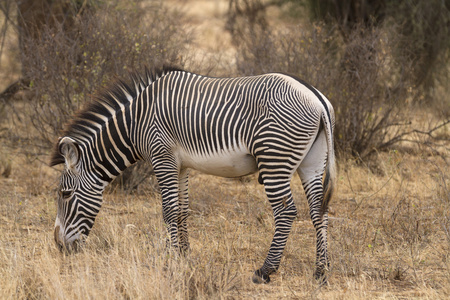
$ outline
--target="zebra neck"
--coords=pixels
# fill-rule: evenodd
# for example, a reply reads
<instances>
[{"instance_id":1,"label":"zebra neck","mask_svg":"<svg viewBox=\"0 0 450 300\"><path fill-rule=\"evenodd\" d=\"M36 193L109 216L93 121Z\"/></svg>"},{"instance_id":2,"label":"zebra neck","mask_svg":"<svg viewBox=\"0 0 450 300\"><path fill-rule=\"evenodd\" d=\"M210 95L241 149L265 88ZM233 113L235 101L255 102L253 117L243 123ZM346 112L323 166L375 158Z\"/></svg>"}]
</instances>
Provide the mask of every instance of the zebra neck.
<instances>
[{"instance_id":1,"label":"zebra neck","mask_svg":"<svg viewBox=\"0 0 450 300\"><path fill-rule=\"evenodd\" d=\"M104 181L111 182L114 178L118 176L126 169L133 164L137 162L140 158L136 151L134 144L130 141L129 126L130 119L127 112L118 111L117 114L108 119L108 121L103 124L100 129L90 140L86 148L88 155L91 159L92 165L91 167L101 180Z\"/></svg>"}]
</instances>

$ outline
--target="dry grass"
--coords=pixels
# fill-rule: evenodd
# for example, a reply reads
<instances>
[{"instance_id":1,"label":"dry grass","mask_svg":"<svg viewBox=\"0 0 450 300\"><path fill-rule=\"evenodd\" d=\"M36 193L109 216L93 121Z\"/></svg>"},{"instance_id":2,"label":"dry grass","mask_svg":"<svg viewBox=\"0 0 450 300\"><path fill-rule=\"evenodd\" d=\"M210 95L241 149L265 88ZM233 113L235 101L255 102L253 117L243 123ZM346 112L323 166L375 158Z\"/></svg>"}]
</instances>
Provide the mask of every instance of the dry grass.
<instances>
[{"instance_id":1,"label":"dry grass","mask_svg":"<svg viewBox=\"0 0 450 300\"><path fill-rule=\"evenodd\" d=\"M17 150L3 146L1 155L9 157L12 164L10 178L0 177L0 293L4 298L35 299L47 298L56 299L87 298L96 299L163 299L260 298L277 299L281 297L296 298L358 299L363 298L450 298L450 232L449 174L441 157L422 151L410 154L404 151L393 151L379 154L380 174L372 174L368 168L357 166L351 161L340 163L338 190L332 204L330 227L330 252L332 263L328 286L320 288L312 278L314 263L314 234L299 179L294 177L292 185L299 212L279 270L268 285L253 285L250 279L253 271L262 264L272 236L273 222L271 209L255 176L234 180L211 177L194 172L191 177L191 216L189 223L192 252L186 259L165 251L166 232L162 221L160 196L153 190L150 183L144 186L134 195L126 194L117 189L105 195L105 202L83 252L69 256L62 255L54 245L52 234L55 214L55 190L59 171L50 168L32 156L19 155Z\"/></svg>"}]
</instances>

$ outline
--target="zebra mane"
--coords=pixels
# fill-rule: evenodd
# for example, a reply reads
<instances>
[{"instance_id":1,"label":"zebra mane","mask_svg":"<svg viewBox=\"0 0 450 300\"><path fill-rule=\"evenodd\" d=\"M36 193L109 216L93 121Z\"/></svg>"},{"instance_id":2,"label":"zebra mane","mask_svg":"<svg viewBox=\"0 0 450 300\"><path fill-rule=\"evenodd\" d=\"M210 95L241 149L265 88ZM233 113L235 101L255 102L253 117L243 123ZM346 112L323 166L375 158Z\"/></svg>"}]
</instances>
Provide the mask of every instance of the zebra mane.
<instances>
[{"instance_id":1,"label":"zebra mane","mask_svg":"<svg viewBox=\"0 0 450 300\"><path fill-rule=\"evenodd\" d=\"M66 128L62 133L62 137L67 136L75 138L85 138L92 135L93 130L98 130L93 123L97 122L99 119L98 115L109 117L111 116L111 110L115 111L119 110L123 106L129 104L131 100L136 98L143 90L161 77L171 72L180 71L185 71L177 67L163 65L162 67L149 69L146 67L143 75L135 71L130 74L130 82L127 82L122 79L117 79L107 87L102 89L94 96L92 100L87 102L81 110L76 113L69 123L65 126ZM64 157L61 155L59 146L60 137L53 150L50 163L51 167L65 162Z\"/></svg>"}]
</instances>

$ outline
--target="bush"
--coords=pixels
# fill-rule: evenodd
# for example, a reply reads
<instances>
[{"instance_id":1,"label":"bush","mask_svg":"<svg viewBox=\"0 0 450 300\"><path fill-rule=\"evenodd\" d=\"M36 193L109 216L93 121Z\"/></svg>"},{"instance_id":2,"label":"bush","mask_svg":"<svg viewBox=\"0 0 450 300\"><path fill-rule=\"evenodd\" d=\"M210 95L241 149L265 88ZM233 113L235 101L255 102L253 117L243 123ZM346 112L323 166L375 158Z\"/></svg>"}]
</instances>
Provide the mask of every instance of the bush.
<instances>
[{"instance_id":1,"label":"bush","mask_svg":"<svg viewBox=\"0 0 450 300\"><path fill-rule=\"evenodd\" d=\"M411 74L415 86L422 89L427 94L440 84L447 86L449 77L448 78L449 71L448 64L450 56L450 1L433 0L425 1L416 0L396 1L393 0L388 2L388 25L397 28L399 42L394 54L394 58L402 58L406 56L415 63Z\"/></svg>"},{"instance_id":2,"label":"bush","mask_svg":"<svg viewBox=\"0 0 450 300\"><path fill-rule=\"evenodd\" d=\"M427 2L413 0L403 1L372 1L346 0L339 4L334 1L284 0L265 1L259 0L230 0L229 18L234 27L228 26L238 49L237 64L239 75L278 71L294 74L314 85L330 99L336 111L336 146L340 155L350 155L362 162L378 151L386 149L402 141L414 142L431 147L433 151L449 138L438 137L437 131L448 125L448 101L442 96L447 94L448 68L448 58L450 54L449 13L450 8L447 2L435 0ZM284 15L299 19L309 15L312 23L307 23L281 30L275 30L276 26L269 26L265 13L270 5L280 6ZM414 114L413 106L425 104L434 109L438 117L416 129L409 125Z\"/></svg>"},{"instance_id":3,"label":"bush","mask_svg":"<svg viewBox=\"0 0 450 300\"><path fill-rule=\"evenodd\" d=\"M238 50L237 65L239 74L257 74L267 72L280 71L293 74L308 81L326 95L333 104L336 114L336 145L341 155L345 153L364 159L371 155L376 149L380 150L390 146L398 140L406 130L404 125L409 123L407 117L407 99L412 95L407 91L410 84L405 74L410 70L410 64L406 61L400 66L387 55L391 48L390 40L378 29L361 27L350 35L346 43L337 37L336 32L322 25L316 25L313 30L307 31L295 26L283 32L262 30L251 35L243 35ZM403 69L397 73L392 71L398 69Z\"/></svg>"},{"instance_id":4,"label":"bush","mask_svg":"<svg viewBox=\"0 0 450 300\"><path fill-rule=\"evenodd\" d=\"M62 22L49 25L43 25L38 38L27 37L22 50L25 54L22 62L26 67L23 76L29 80L30 109L25 114L47 146L53 142L70 116L92 97L99 88L108 84L115 76L127 78L130 71L165 63L183 65L183 52L190 40L189 33L182 28L183 21L178 13L164 7L159 0L144 4L139 1L96 2L82 13L78 15L69 30Z\"/></svg>"},{"instance_id":5,"label":"bush","mask_svg":"<svg viewBox=\"0 0 450 300\"><path fill-rule=\"evenodd\" d=\"M402 63L405 57L414 63L409 74L415 87L421 89L426 94L432 91L437 83L446 84L448 77L448 68L447 64L450 53L450 2L438 0L423 1L419 0L406 0L402 1L392 0L343 0L337 2L333 0L277 0L281 2L290 2L291 6L305 6L312 20L326 22L328 26L339 28L339 33L345 37L352 34L356 26L363 24L368 27L388 27L390 31L396 31L397 42L392 51L392 57Z\"/></svg>"}]
</instances>

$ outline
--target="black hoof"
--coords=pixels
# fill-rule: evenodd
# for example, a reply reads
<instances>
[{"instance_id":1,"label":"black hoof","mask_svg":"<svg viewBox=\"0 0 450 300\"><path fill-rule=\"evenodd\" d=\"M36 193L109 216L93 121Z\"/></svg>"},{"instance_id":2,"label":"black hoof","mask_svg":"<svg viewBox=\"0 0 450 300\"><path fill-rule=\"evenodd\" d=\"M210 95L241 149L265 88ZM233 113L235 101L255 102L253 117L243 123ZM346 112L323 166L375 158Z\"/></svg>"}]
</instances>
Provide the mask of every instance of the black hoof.
<instances>
[{"instance_id":1,"label":"black hoof","mask_svg":"<svg viewBox=\"0 0 450 300\"><path fill-rule=\"evenodd\" d=\"M270 282L270 278L268 274L264 274L259 270L257 270L253 275L252 279L253 283L257 284L261 284L262 283L266 284Z\"/></svg>"}]
</instances>

